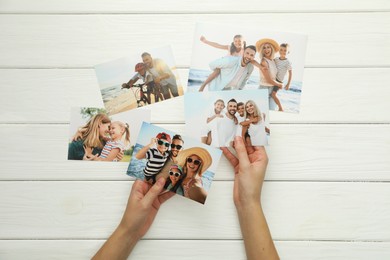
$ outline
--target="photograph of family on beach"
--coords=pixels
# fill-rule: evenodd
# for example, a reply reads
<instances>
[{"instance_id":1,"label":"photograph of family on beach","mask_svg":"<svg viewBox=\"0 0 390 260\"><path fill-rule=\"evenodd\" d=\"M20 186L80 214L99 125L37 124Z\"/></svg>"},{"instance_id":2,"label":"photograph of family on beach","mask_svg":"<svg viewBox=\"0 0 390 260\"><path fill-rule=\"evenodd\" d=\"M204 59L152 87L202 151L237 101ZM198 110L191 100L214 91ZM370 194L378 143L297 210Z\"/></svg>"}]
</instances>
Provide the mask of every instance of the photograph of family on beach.
<instances>
[{"instance_id":1,"label":"photograph of family on beach","mask_svg":"<svg viewBox=\"0 0 390 260\"><path fill-rule=\"evenodd\" d=\"M179 80L171 46L167 46L155 49L101 64L94 66L104 104L108 114L111 115L128 110L149 105L183 95L183 88Z\"/></svg>"},{"instance_id":2,"label":"photograph of family on beach","mask_svg":"<svg viewBox=\"0 0 390 260\"><path fill-rule=\"evenodd\" d=\"M132 157L127 171L127 175L154 184L158 179L162 178L166 179L165 189L200 203L204 204L206 199L218 165L222 152L220 150L201 143L200 142L154 125L143 122L137 142L134 147Z\"/></svg>"},{"instance_id":3,"label":"photograph of family on beach","mask_svg":"<svg viewBox=\"0 0 390 260\"><path fill-rule=\"evenodd\" d=\"M209 24L197 24L194 37L192 57L189 74L187 92L230 90L265 89L269 92L269 109L273 111L281 111L293 113L299 113L307 38L305 35L281 32L262 32L253 28L236 28L232 26Z\"/></svg>"},{"instance_id":4,"label":"photograph of family on beach","mask_svg":"<svg viewBox=\"0 0 390 260\"><path fill-rule=\"evenodd\" d=\"M260 89L262 90L248 90L244 91L234 90L230 91L196 92L188 93L184 96L185 100L186 135L195 138L205 144L211 145L215 147L231 147L235 136L241 136L247 146L261 146L268 145L270 133L268 101L268 90Z\"/></svg>"},{"instance_id":5,"label":"photograph of family on beach","mask_svg":"<svg viewBox=\"0 0 390 260\"><path fill-rule=\"evenodd\" d=\"M109 117L104 108L85 108L75 107L71 109L71 117L68 148L68 160L100 161L119 162L129 162L134 147L133 145L137 139L143 121L150 122L151 115L151 111L147 109L142 109L123 112Z\"/></svg>"}]
</instances>

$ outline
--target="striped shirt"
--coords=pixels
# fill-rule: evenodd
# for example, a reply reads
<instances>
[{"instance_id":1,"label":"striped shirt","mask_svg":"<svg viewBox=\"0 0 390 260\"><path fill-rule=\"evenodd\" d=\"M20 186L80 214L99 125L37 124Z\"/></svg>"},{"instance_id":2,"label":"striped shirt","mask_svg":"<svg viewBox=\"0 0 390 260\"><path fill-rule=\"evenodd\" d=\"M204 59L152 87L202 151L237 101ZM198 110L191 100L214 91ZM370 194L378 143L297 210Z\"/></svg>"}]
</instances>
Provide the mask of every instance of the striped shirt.
<instances>
[{"instance_id":1,"label":"striped shirt","mask_svg":"<svg viewBox=\"0 0 390 260\"><path fill-rule=\"evenodd\" d=\"M147 152L145 156L148 160L144 169L144 172L145 176L152 176L158 174L163 167L168 157L169 153L167 152L163 155L155 148L150 148Z\"/></svg>"},{"instance_id":2,"label":"striped shirt","mask_svg":"<svg viewBox=\"0 0 390 260\"><path fill-rule=\"evenodd\" d=\"M125 150L124 149L124 145L122 141L107 141L99 157L102 158L107 158L110 153L112 149L118 148L121 151ZM117 161L117 158L116 158L112 161Z\"/></svg>"},{"instance_id":3,"label":"striped shirt","mask_svg":"<svg viewBox=\"0 0 390 260\"><path fill-rule=\"evenodd\" d=\"M287 59L287 58L283 60L278 57L279 58L275 58L274 60L276 64L277 70L276 79L280 82L282 83L287 72L288 71L292 70L291 62Z\"/></svg>"}]
</instances>

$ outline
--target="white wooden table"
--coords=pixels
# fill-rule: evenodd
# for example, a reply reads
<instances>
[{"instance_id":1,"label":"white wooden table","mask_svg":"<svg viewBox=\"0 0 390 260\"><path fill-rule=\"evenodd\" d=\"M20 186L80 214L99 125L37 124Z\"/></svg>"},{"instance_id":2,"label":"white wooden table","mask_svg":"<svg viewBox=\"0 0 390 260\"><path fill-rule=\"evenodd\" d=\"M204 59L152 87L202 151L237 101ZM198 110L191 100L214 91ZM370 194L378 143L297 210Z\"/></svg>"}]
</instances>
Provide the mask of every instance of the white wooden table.
<instances>
[{"instance_id":1,"label":"white wooden table","mask_svg":"<svg viewBox=\"0 0 390 260\"><path fill-rule=\"evenodd\" d=\"M282 1L178 1L119 1L85 0L52 1L0 0L0 145L0 259L83 259L91 257L111 233L120 220L132 183L125 174L127 164L68 162L66 158L70 106L103 106L92 65L163 44L172 44L182 81L186 83L195 21L257 26L273 31L293 31L309 35L300 115L271 113L272 145L267 148L270 160L263 196L264 209L281 259L390 259L390 1L383 0ZM205 207L176 196L164 205L147 236L137 246L130 259L246 259L232 199L233 172L224 158L220 165ZM184 131L183 97L154 106L152 113L152 123L177 131Z\"/></svg>"}]
</instances>

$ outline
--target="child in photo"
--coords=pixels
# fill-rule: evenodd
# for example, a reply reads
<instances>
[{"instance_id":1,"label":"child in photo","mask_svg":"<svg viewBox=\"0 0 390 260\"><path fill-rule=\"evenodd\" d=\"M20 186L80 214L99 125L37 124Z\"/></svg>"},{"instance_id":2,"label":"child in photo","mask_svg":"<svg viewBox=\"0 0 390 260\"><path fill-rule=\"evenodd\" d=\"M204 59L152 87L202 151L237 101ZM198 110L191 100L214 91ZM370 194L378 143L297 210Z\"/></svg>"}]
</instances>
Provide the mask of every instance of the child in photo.
<instances>
[{"instance_id":1,"label":"child in photo","mask_svg":"<svg viewBox=\"0 0 390 260\"><path fill-rule=\"evenodd\" d=\"M246 47L246 43L241 35L235 35L233 39L233 42L229 45L224 45L214 42L209 41L203 36L201 36L200 40L204 43L216 48L226 50L228 50L228 55L226 56L242 56L245 48ZM203 91L206 85L208 84L215 78L220 74L220 69L215 69L202 84L200 87L199 91Z\"/></svg>"},{"instance_id":2,"label":"child in photo","mask_svg":"<svg viewBox=\"0 0 390 260\"><path fill-rule=\"evenodd\" d=\"M150 144L143 147L135 156L139 160L143 159L147 159L147 162L143 171L145 176L145 180L153 185L156 181L156 177L157 175L163 167L169 155L168 149L171 143L171 139L170 135L164 132L160 132L155 138L152 138ZM156 146L156 148L153 147Z\"/></svg>"},{"instance_id":3,"label":"child in photo","mask_svg":"<svg viewBox=\"0 0 390 260\"><path fill-rule=\"evenodd\" d=\"M181 184L184 176L183 175L183 170L181 166L176 164L174 164L170 167L169 172L169 176L164 187L165 189L176 193L180 195L184 195L183 188L182 190Z\"/></svg>"},{"instance_id":4,"label":"child in photo","mask_svg":"<svg viewBox=\"0 0 390 260\"><path fill-rule=\"evenodd\" d=\"M283 44L280 44L279 54L280 56L274 59L277 69L276 79L279 83L283 83L285 75L288 71L288 80L285 89L288 90L292 79L292 67L291 62L287 59L286 55L289 54L289 44L285 43L281 43ZM275 92L275 96L276 92L280 89L278 87L274 87L272 92Z\"/></svg>"},{"instance_id":5,"label":"child in photo","mask_svg":"<svg viewBox=\"0 0 390 260\"><path fill-rule=\"evenodd\" d=\"M92 148L85 148L87 156L90 160L97 161L112 161L116 162L118 161L117 157L119 153L123 152L130 143L130 135L129 124L118 121L116 121L111 123L109 132L111 139L106 142L105 146L104 146L100 155L92 155Z\"/></svg>"},{"instance_id":6,"label":"child in photo","mask_svg":"<svg viewBox=\"0 0 390 260\"><path fill-rule=\"evenodd\" d=\"M211 133L212 123L216 121L214 120L217 118L221 118L223 117L223 113L222 112L225 107L224 101L221 99L219 99L214 102L214 108L210 112L207 117L206 123L207 123L205 128L202 134L201 141L203 143L210 145L212 141Z\"/></svg>"},{"instance_id":7,"label":"child in photo","mask_svg":"<svg viewBox=\"0 0 390 260\"><path fill-rule=\"evenodd\" d=\"M237 130L236 134L237 136L241 136L242 132L242 127L241 122L245 121L246 117L245 116L245 104L242 102L238 102L237 105L237 111L236 115L237 121Z\"/></svg>"}]
</instances>

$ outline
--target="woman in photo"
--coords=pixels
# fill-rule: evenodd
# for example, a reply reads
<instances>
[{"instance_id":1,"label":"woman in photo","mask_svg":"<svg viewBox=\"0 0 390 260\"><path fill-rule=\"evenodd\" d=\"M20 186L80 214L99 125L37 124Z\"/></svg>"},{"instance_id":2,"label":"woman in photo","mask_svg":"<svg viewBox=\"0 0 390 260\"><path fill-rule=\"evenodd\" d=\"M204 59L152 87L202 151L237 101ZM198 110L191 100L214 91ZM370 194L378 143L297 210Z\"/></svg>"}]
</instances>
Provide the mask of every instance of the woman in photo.
<instances>
[{"instance_id":1,"label":"woman in photo","mask_svg":"<svg viewBox=\"0 0 390 260\"><path fill-rule=\"evenodd\" d=\"M116 121L111 123L109 132L110 136L110 140L107 141L100 154L101 155L92 155L92 148L85 149L86 154L91 160L96 161L113 161L117 162L118 160L117 155L125 150L129 146L130 142L130 129L128 124L118 121Z\"/></svg>"},{"instance_id":2,"label":"woman in photo","mask_svg":"<svg viewBox=\"0 0 390 260\"><path fill-rule=\"evenodd\" d=\"M276 95L276 91L273 91L274 88L282 88L284 84L277 82L276 78L277 72L277 68L276 64L274 60L275 53L279 51L279 45L275 40L265 38L260 40L256 42L256 48L259 54L260 58L260 65L256 65L260 70L260 84L259 89L268 89L269 93L274 101L278 105L279 111L283 111L280 101Z\"/></svg>"},{"instance_id":3,"label":"woman in photo","mask_svg":"<svg viewBox=\"0 0 390 260\"><path fill-rule=\"evenodd\" d=\"M91 150L92 155L100 155L103 148L109 138L109 133L111 121L109 117L103 113L99 113L91 118L87 123L77 131L72 141L69 145L68 150L68 160L90 160L91 158L87 155L85 150ZM122 158L118 158L119 160Z\"/></svg>"},{"instance_id":4,"label":"woman in photo","mask_svg":"<svg viewBox=\"0 0 390 260\"><path fill-rule=\"evenodd\" d=\"M265 122L265 114L260 111L254 101L248 100L245 105L245 111L246 117L245 121L241 122L240 124L242 127L242 136L247 146L257 145L255 146L263 145L267 145L266 129Z\"/></svg>"},{"instance_id":5,"label":"woman in photo","mask_svg":"<svg viewBox=\"0 0 390 260\"><path fill-rule=\"evenodd\" d=\"M182 165L184 175L182 183L182 187L184 192L184 196L191 199L204 204L205 200L207 196L207 191L203 188L202 175L210 166L212 162L212 157L206 149L199 147L193 147L182 151L179 155L179 165Z\"/></svg>"}]
</instances>

